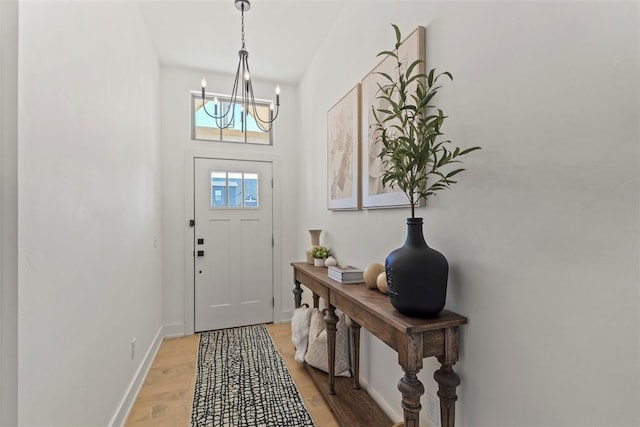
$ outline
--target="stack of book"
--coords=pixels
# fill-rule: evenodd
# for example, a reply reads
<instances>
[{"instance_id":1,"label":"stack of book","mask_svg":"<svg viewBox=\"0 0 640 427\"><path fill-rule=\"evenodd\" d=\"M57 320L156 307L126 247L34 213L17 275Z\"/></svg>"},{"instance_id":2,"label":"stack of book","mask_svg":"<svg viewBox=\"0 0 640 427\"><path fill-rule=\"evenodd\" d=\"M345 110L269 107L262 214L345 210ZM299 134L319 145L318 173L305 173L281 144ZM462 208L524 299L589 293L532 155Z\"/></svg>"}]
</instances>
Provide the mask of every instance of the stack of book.
<instances>
[{"instance_id":1,"label":"stack of book","mask_svg":"<svg viewBox=\"0 0 640 427\"><path fill-rule=\"evenodd\" d=\"M358 283L363 282L363 270L356 267L350 266L328 266L328 276L333 279L341 283Z\"/></svg>"}]
</instances>

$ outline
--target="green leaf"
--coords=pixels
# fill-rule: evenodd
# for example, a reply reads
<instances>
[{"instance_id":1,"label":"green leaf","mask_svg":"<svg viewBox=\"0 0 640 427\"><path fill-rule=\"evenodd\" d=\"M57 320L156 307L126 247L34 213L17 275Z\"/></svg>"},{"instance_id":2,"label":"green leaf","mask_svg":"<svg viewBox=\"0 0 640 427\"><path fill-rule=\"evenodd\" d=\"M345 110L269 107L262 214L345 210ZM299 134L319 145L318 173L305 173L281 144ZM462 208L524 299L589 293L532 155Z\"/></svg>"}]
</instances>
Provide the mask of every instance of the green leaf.
<instances>
[{"instance_id":1,"label":"green leaf","mask_svg":"<svg viewBox=\"0 0 640 427\"><path fill-rule=\"evenodd\" d=\"M448 76L451 81L453 81L453 77L451 73L447 72L443 72L442 74L441 72L441 75L445 75Z\"/></svg>"},{"instance_id":2,"label":"green leaf","mask_svg":"<svg viewBox=\"0 0 640 427\"><path fill-rule=\"evenodd\" d=\"M381 51L375 56L390 56L396 59L398 59L398 57L396 53L392 51Z\"/></svg>"},{"instance_id":3,"label":"green leaf","mask_svg":"<svg viewBox=\"0 0 640 427\"><path fill-rule=\"evenodd\" d=\"M473 151L479 150L482 148L477 146L476 146L464 150L460 152L460 155L463 155L469 153Z\"/></svg>"},{"instance_id":4,"label":"green leaf","mask_svg":"<svg viewBox=\"0 0 640 427\"><path fill-rule=\"evenodd\" d=\"M419 65L422 61L418 59L419 60L416 60L412 63L410 64L405 73L406 76L411 76L411 74L414 68Z\"/></svg>"},{"instance_id":5,"label":"green leaf","mask_svg":"<svg viewBox=\"0 0 640 427\"><path fill-rule=\"evenodd\" d=\"M461 168L448 173L446 176L446 178L449 178L454 176L461 172L465 171L463 170L466 170Z\"/></svg>"},{"instance_id":6,"label":"green leaf","mask_svg":"<svg viewBox=\"0 0 640 427\"><path fill-rule=\"evenodd\" d=\"M428 74L428 80L427 78L428 84L428 86L432 86L434 79L434 77L435 69L431 69Z\"/></svg>"},{"instance_id":7,"label":"green leaf","mask_svg":"<svg viewBox=\"0 0 640 427\"><path fill-rule=\"evenodd\" d=\"M392 23L391 25L393 26L395 32L396 38L396 49L398 48L401 43L401 33L398 26Z\"/></svg>"}]
</instances>

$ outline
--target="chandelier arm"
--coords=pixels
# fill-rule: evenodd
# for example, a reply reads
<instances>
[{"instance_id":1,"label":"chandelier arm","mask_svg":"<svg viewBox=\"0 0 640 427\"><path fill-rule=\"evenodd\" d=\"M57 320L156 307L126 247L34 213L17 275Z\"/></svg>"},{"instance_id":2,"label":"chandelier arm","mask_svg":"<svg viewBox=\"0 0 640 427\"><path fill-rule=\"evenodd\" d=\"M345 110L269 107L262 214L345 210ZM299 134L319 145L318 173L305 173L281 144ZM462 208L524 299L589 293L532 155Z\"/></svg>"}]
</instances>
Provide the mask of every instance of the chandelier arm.
<instances>
[{"instance_id":1,"label":"chandelier arm","mask_svg":"<svg viewBox=\"0 0 640 427\"><path fill-rule=\"evenodd\" d=\"M244 101L250 101L250 106L246 109L245 120L248 116L250 107L253 111L253 114L256 119L256 124L260 130L266 133L271 131L271 125L267 129L262 125L262 121L257 111L256 106L252 83L250 78L247 82L247 96ZM248 62L247 67L248 69Z\"/></svg>"},{"instance_id":2,"label":"chandelier arm","mask_svg":"<svg viewBox=\"0 0 640 427\"><path fill-rule=\"evenodd\" d=\"M253 110L254 116L256 118L256 122L259 128L264 132L269 132L271 129L271 125L277 116L277 110L275 117L270 118L265 120L260 116L257 110L251 79L249 79L248 83L248 87L250 94L251 102L251 106ZM263 127L260 122L264 123L269 124L268 130ZM246 60L246 65L247 71L250 75L248 60ZM279 110L279 104L278 106L278 112Z\"/></svg>"},{"instance_id":3,"label":"chandelier arm","mask_svg":"<svg viewBox=\"0 0 640 427\"><path fill-rule=\"evenodd\" d=\"M250 85L251 93L250 93L253 112L257 120L258 126L260 126L259 122L264 122L262 123L270 124L274 122L276 118L279 111L279 104L276 108L275 114L274 116L269 118L270 119L263 119L259 114L257 110L253 89L252 85ZM268 131L263 130L263 131L268 132Z\"/></svg>"},{"instance_id":4,"label":"chandelier arm","mask_svg":"<svg viewBox=\"0 0 640 427\"><path fill-rule=\"evenodd\" d=\"M203 91L203 108L206 114L210 117L214 119L217 127L221 129L226 129L232 126L235 116L235 108L232 107L236 103L237 97L237 90L238 80L240 69L240 63L239 61L233 88L229 101L229 105L225 112L222 107L223 113L219 115L215 114L211 114L206 108L206 103ZM229 112L231 112L231 116L226 125L219 121L228 116Z\"/></svg>"},{"instance_id":5,"label":"chandelier arm","mask_svg":"<svg viewBox=\"0 0 640 427\"><path fill-rule=\"evenodd\" d=\"M234 84L229 101L229 105L226 112L219 118L221 119L225 118L231 110L231 116L229 120L226 125L222 126L223 125L217 126L222 129L226 129L234 125L235 117L235 108L234 108L237 98L237 92L238 80L240 73L240 61L239 61L234 82Z\"/></svg>"}]
</instances>

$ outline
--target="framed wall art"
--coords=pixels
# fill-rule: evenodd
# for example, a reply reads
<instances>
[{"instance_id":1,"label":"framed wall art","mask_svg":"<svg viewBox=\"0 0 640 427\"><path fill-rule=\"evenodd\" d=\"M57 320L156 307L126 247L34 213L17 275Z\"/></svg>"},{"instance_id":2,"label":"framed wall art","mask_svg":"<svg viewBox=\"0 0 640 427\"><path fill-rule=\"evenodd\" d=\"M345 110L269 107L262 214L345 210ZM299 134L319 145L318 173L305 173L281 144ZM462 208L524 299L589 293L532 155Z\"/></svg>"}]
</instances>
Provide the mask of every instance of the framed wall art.
<instances>
[{"instance_id":1,"label":"framed wall art","mask_svg":"<svg viewBox=\"0 0 640 427\"><path fill-rule=\"evenodd\" d=\"M360 118L360 85L359 83L332 107L327 112L327 163L328 193L328 210L356 210L360 208L360 131L361 127Z\"/></svg>"},{"instance_id":2,"label":"framed wall art","mask_svg":"<svg viewBox=\"0 0 640 427\"><path fill-rule=\"evenodd\" d=\"M407 207L409 203L407 196L400 190L387 188L383 186L381 175L382 169L382 162L378 156L382 148L375 143L376 135L373 125L375 121L372 108L384 108L383 101L377 99L378 85L386 83L379 73L385 73L389 75L397 73L395 60L387 57L362 79L362 133L363 137L362 152L362 207L368 208ZM422 62L419 67L419 73L425 73L425 28L420 26L415 29L404 41L399 51L399 58L402 65L406 67L419 58Z\"/></svg>"}]
</instances>

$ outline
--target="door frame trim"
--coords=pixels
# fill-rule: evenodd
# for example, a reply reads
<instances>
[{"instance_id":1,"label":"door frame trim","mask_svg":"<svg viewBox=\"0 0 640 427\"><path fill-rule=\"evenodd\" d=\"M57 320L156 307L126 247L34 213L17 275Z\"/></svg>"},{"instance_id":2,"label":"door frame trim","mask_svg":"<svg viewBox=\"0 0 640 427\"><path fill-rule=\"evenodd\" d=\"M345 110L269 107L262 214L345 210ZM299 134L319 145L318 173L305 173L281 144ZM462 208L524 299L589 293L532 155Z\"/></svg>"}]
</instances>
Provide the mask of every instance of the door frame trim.
<instances>
[{"instance_id":1,"label":"door frame trim","mask_svg":"<svg viewBox=\"0 0 640 427\"><path fill-rule=\"evenodd\" d=\"M279 167L281 163L280 155L261 155L258 160L255 155L236 153L217 156L212 154L210 150L187 150L185 156L184 207L184 267L184 335L193 335L195 331L195 276L193 250L194 251L195 227L189 227L189 221L195 217L195 188L194 175L196 158L201 158L217 160L248 161L268 163L272 163L272 178L274 184L272 190L272 229L275 243L281 241L281 196L278 190L280 180ZM273 248L272 291L274 302L272 309L272 317L274 322L281 322L282 312L281 289L276 285L282 282L282 256L280 247L277 243Z\"/></svg>"}]
</instances>

